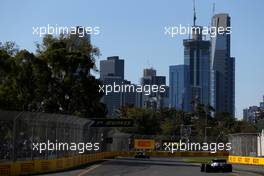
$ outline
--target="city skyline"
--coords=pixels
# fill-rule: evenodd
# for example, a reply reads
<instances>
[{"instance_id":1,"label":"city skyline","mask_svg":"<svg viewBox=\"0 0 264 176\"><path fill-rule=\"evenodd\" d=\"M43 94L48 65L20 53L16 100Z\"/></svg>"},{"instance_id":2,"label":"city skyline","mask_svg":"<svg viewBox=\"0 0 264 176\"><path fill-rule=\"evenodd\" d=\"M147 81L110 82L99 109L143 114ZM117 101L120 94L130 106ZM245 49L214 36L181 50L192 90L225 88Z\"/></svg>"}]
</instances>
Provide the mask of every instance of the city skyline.
<instances>
[{"instance_id":1,"label":"city skyline","mask_svg":"<svg viewBox=\"0 0 264 176\"><path fill-rule=\"evenodd\" d=\"M179 36L175 38L169 38L163 34L164 25L191 24L192 20L192 1L181 2L165 1L150 4L150 1L139 3L140 1L123 3L121 1L103 2L90 2L85 5L85 1L78 1L80 5L76 5L80 7L77 12L68 4L63 4L59 14L51 4L62 4L58 2L46 3L37 3L32 1L22 4L19 4L23 2L17 2L12 14L6 12L11 7L12 3L5 1L2 6L3 8L0 13L3 18L3 26L9 26L2 29L0 36L2 42L12 40L16 42L20 47L20 49L26 48L33 52L35 51L34 42L42 39L32 36L32 26L39 25L53 24L70 25L99 25L102 33L98 36L91 36L92 43L100 48L102 54L97 61L97 67L99 67L99 61L104 59L108 56L117 55L126 60L125 67L125 78L138 84L144 68L152 67L156 69L159 75L165 75L168 79L169 71L168 66L182 64L183 56L183 47L181 43L186 36ZM231 41L232 51L231 55L236 57L236 113L242 119L242 111L244 108L258 103L264 93L264 86L261 80L264 71L261 67L264 63L262 59L261 44L263 37L261 29L264 25L263 21L252 22L256 19L264 15L260 8L263 4L263 1L245 1L241 2L239 8L235 2L225 1L216 1L216 13L225 12L231 14L233 30ZM197 22L201 25L208 25L212 14L212 1L196 1L197 17ZM35 17L29 16L23 13L24 9L31 10ZM90 7L101 6L101 15ZM150 8L148 12L144 17L144 9ZM26 21L21 19L31 18L30 22L19 22ZM108 21L107 15L110 15L114 20ZM9 21L5 20L6 14L10 15ZM250 14L243 11L253 9ZM43 12L49 7L49 14ZM162 9L158 16L156 12L160 9ZM69 14L65 13L72 9L72 13ZM133 11L137 13L129 13L125 11Z\"/></svg>"}]
</instances>

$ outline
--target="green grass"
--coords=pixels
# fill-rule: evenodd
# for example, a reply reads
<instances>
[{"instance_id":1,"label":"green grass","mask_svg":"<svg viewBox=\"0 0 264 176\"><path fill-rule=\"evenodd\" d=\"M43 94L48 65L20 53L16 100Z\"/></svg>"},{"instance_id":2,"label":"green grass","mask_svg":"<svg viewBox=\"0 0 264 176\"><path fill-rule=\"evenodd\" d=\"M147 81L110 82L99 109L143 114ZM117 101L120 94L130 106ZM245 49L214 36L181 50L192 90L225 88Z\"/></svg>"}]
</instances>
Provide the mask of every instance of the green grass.
<instances>
[{"instance_id":1,"label":"green grass","mask_svg":"<svg viewBox=\"0 0 264 176\"><path fill-rule=\"evenodd\" d=\"M213 159L217 159L215 158L220 159L227 159L227 157L187 157L183 158L184 163L185 162L192 163L205 163L211 161Z\"/></svg>"}]
</instances>

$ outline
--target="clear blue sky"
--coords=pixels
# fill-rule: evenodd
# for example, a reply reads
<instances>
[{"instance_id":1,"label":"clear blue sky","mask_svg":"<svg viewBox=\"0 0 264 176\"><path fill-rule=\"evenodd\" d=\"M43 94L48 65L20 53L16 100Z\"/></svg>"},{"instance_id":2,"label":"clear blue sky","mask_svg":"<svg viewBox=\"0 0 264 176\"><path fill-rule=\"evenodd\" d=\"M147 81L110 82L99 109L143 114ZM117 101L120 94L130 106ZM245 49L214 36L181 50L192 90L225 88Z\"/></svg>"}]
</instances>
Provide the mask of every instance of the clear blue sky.
<instances>
[{"instance_id":1,"label":"clear blue sky","mask_svg":"<svg viewBox=\"0 0 264 176\"><path fill-rule=\"evenodd\" d=\"M39 26L53 25L64 26L99 26L101 34L98 36L92 36L92 43L101 49L101 55L98 61L112 55L118 55L125 60L125 78L137 84L142 74L143 68L151 66L154 67L159 75L166 75L168 80L169 65L183 64L183 51L182 40L188 36L179 36L173 39L164 35L164 26L181 24L184 25L192 24L192 0L101 0L76 0L72 1L58 0L47 0L43 1L31 0L2 0L0 7L0 41L15 41L21 49L24 48L34 52L35 48L34 42L38 42L42 39L32 35L32 26ZM212 14L212 3L216 2L216 13L224 12L230 14L232 26L231 56L236 57L236 111L238 116L242 117L242 109L250 105L258 105L264 94L264 49L263 45L264 37L264 0L196 0L197 18L198 25L208 25Z\"/></svg>"}]
</instances>

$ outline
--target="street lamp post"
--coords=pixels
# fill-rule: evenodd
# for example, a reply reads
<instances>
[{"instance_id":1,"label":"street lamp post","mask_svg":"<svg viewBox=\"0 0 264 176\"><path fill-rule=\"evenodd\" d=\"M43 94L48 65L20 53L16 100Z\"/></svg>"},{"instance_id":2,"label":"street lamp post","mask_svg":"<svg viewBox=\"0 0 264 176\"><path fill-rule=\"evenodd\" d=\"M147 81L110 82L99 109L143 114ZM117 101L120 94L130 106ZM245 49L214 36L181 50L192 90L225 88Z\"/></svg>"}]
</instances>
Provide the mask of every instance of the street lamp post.
<instances>
[{"instance_id":1,"label":"street lamp post","mask_svg":"<svg viewBox=\"0 0 264 176\"><path fill-rule=\"evenodd\" d=\"M183 126L185 125L181 124L180 127L180 137L182 141L183 133Z\"/></svg>"}]
</instances>

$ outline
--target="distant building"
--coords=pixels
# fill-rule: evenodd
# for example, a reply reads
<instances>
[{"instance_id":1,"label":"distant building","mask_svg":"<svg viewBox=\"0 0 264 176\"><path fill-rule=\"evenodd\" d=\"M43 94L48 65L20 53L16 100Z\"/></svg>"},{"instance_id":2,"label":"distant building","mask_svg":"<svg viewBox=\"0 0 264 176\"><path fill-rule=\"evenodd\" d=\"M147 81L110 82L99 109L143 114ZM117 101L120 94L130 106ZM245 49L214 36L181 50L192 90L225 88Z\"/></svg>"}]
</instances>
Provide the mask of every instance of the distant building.
<instances>
[{"instance_id":1,"label":"distant building","mask_svg":"<svg viewBox=\"0 0 264 176\"><path fill-rule=\"evenodd\" d=\"M136 107L137 105L137 92L132 92L133 91L129 92L124 92L122 93L122 97L121 101L122 99L121 105L123 106ZM123 82L124 84L135 85L130 83L132 82L126 80Z\"/></svg>"},{"instance_id":2,"label":"distant building","mask_svg":"<svg viewBox=\"0 0 264 176\"><path fill-rule=\"evenodd\" d=\"M203 26L196 26L196 14L194 10L194 22L192 28L192 33L191 38L183 40L184 50L184 66L170 66L170 106L179 109L183 109L186 111L192 111L198 103L202 104L206 106L210 105L214 108L216 112L227 112L234 116L235 102L235 58L230 56L230 18L228 14L217 14L212 17L212 29L217 29L220 27L224 28L222 35L215 31L211 31L216 35L212 35L210 41L205 39L203 35ZM185 83L187 78L189 83ZM186 73L188 69L188 74ZM264 106L263 102L262 106Z\"/></svg>"},{"instance_id":3,"label":"distant building","mask_svg":"<svg viewBox=\"0 0 264 176\"><path fill-rule=\"evenodd\" d=\"M243 110L243 120L244 120L251 123L255 124L257 121L260 115L260 108L257 106L250 106L250 107Z\"/></svg>"},{"instance_id":4,"label":"distant building","mask_svg":"<svg viewBox=\"0 0 264 176\"><path fill-rule=\"evenodd\" d=\"M100 79L103 83L105 85L112 85L112 89L113 89L115 84L116 85L121 86L127 84L131 84L131 82L126 80L124 80L124 60L120 60L118 56L111 56L113 57L109 57L105 60L100 61ZM101 101L107 106L108 114L109 117L114 117L117 115L118 109L124 106L136 106L137 99L137 95L136 92L124 92L120 91L118 92L111 92L106 95L103 96Z\"/></svg>"},{"instance_id":5,"label":"distant building","mask_svg":"<svg viewBox=\"0 0 264 176\"><path fill-rule=\"evenodd\" d=\"M144 69L143 73L143 77L146 77L144 78L149 77L156 76L156 70L152 68L148 68Z\"/></svg>"},{"instance_id":6,"label":"distant building","mask_svg":"<svg viewBox=\"0 0 264 176\"><path fill-rule=\"evenodd\" d=\"M178 110L183 110L186 112L187 112L191 111L190 102L191 102L190 97L190 89L189 70L189 66L185 65L174 65L169 67L169 88L170 86L169 93L169 104L171 108L174 108Z\"/></svg>"},{"instance_id":7,"label":"distant building","mask_svg":"<svg viewBox=\"0 0 264 176\"><path fill-rule=\"evenodd\" d=\"M264 119L264 95L263 98L263 102L260 102L260 106L259 107L257 106L251 106L247 108L243 109L243 120L248 122L251 123L255 124L259 122L259 121Z\"/></svg>"},{"instance_id":8,"label":"distant building","mask_svg":"<svg viewBox=\"0 0 264 176\"><path fill-rule=\"evenodd\" d=\"M106 114L110 117L112 117L116 115L116 111L121 107L122 107L122 93L118 92L111 92L106 95L103 96L101 101L105 104L106 104L107 110L108 110L108 114ZM101 79L104 85L110 85L114 86L114 82L117 85L122 85L122 84L124 80L121 79L121 77L115 76L105 76Z\"/></svg>"},{"instance_id":9,"label":"distant building","mask_svg":"<svg viewBox=\"0 0 264 176\"><path fill-rule=\"evenodd\" d=\"M264 95L263 98L262 102L260 102L260 108L264 110Z\"/></svg>"},{"instance_id":10,"label":"distant building","mask_svg":"<svg viewBox=\"0 0 264 176\"><path fill-rule=\"evenodd\" d=\"M183 40L184 50L184 65L188 66L189 74L190 97L191 102L190 100L188 103L194 102L194 104L197 103L203 104L206 106L210 104L210 49L210 41L204 40L202 38L202 33L197 31L195 32L193 31L192 39L187 39ZM200 31L202 31L202 27L200 26L195 26L196 28L200 28Z\"/></svg>"},{"instance_id":11,"label":"distant building","mask_svg":"<svg viewBox=\"0 0 264 176\"><path fill-rule=\"evenodd\" d=\"M217 33L215 37L211 37L211 75L210 94L211 104L217 112L228 112L234 116L235 114L235 58L230 56L230 40L231 36L225 29L224 34L219 34ZM226 29L231 26L230 25L231 22L229 14L217 14L213 16L212 21L212 26L217 28L222 27Z\"/></svg>"},{"instance_id":12,"label":"distant building","mask_svg":"<svg viewBox=\"0 0 264 176\"><path fill-rule=\"evenodd\" d=\"M148 68L143 70L143 77L141 79L141 84L144 85L166 85L166 77L164 76L157 76L156 74L156 70L152 68Z\"/></svg>"},{"instance_id":13,"label":"distant building","mask_svg":"<svg viewBox=\"0 0 264 176\"><path fill-rule=\"evenodd\" d=\"M167 85L165 88L166 91L164 93L160 92L154 93L156 92L151 92L151 94L149 95L145 95L144 93L138 94L139 99L138 104L137 102L138 107L144 107L151 108L155 110L161 108L168 107L169 105L169 96L168 92L169 88ZM160 87L162 85L166 86L166 77L164 76L157 76L156 74L156 70L152 68L148 68L143 70L143 76L141 79L141 85L156 85Z\"/></svg>"},{"instance_id":14,"label":"distant building","mask_svg":"<svg viewBox=\"0 0 264 176\"><path fill-rule=\"evenodd\" d=\"M109 76L113 76L120 77L121 80L124 80L124 60L118 58L120 57L116 56L110 56L112 57L107 57L107 60L104 60L100 61L100 78L103 79L105 77Z\"/></svg>"}]
</instances>

